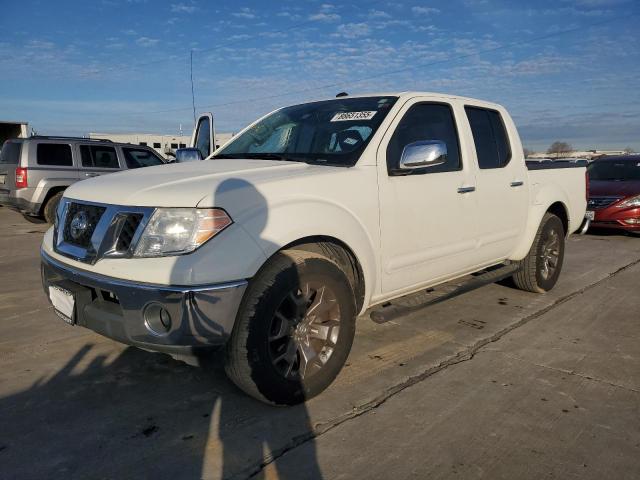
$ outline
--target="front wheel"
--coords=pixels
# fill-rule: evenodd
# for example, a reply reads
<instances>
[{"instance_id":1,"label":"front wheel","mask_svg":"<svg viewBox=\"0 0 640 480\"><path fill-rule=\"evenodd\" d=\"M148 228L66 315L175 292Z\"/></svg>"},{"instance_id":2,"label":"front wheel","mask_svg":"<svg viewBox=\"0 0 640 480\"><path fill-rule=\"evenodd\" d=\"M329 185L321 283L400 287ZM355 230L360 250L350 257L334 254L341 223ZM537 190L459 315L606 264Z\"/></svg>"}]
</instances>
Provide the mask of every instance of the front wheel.
<instances>
[{"instance_id":1,"label":"front wheel","mask_svg":"<svg viewBox=\"0 0 640 480\"><path fill-rule=\"evenodd\" d=\"M355 333L356 304L352 288L347 277L337 264L322 255L308 251L288 250L276 253L251 281L241 304L232 334L227 344L225 369L229 378L246 393L262 401L273 404L288 405L299 403L320 393L330 385L342 368L349 354Z\"/></svg>"},{"instance_id":2,"label":"front wheel","mask_svg":"<svg viewBox=\"0 0 640 480\"><path fill-rule=\"evenodd\" d=\"M541 293L551 290L555 285L559 277L563 264L565 245L565 235L563 223L558 216L547 212L543 217L528 255L520 263L520 270L513 277L514 282L519 289L537 293Z\"/></svg>"}]
</instances>

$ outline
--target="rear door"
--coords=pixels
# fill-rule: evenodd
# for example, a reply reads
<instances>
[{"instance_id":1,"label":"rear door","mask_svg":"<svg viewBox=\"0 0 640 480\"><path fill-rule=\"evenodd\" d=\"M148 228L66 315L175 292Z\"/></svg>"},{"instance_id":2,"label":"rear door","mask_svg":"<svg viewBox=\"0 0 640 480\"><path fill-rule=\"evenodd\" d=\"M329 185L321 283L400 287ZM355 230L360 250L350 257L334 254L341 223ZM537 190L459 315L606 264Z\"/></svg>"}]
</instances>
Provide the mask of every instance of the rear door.
<instances>
[{"instance_id":1,"label":"rear door","mask_svg":"<svg viewBox=\"0 0 640 480\"><path fill-rule=\"evenodd\" d=\"M478 230L478 258L485 264L506 259L516 247L526 224L528 209L528 186L526 182L528 177L520 143L515 128L509 117L494 109L467 104L464 108L473 140L478 169L476 175L476 197L478 212L477 226Z\"/></svg>"},{"instance_id":2,"label":"rear door","mask_svg":"<svg viewBox=\"0 0 640 480\"><path fill-rule=\"evenodd\" d=\"M197 120L190 146L199 149L203 159L211 155L216 148L215 141L215 133L212 113L208 112L201 115Z\"/></svg>"},{"instance_id":3,"label":"rear door","mask_svg":"<svg viewBox=\"0 0 640 480\"><path fill-rule=\"evenodd\" d=\"M55 185L63 186L67 186L78 180L78 172L79 158L73 154L74 148L72 144L59 141L38 140L23 143L23 148L28 148L28 181L29 187L37 187L41 180L46 180L49 188ZM38 198L33 201L43 201L43 198ZM40 192L43 194L47 192Z\"/></svg>"},{"instance_id":4,"label":"rear door","mask_svg":"<svg viewBox=\"0 0 640 480\"><path fill-rule=\"evenodd\" d=\"M80 179L84 179L114 172L122 169L116 150L115 145L106 144L81 144L78 146L80 163Z\"/></svg>"}]
</instances>

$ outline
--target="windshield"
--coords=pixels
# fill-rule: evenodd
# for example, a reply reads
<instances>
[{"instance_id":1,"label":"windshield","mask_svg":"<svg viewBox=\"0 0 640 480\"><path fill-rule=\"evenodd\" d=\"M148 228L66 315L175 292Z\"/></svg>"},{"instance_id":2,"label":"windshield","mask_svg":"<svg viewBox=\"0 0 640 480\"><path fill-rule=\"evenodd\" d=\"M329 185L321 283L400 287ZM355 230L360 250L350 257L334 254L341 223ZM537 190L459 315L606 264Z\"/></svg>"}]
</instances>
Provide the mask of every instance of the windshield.
<instances>
[{"instance_id":1,"label":"windshield","mask_svg":"<svg viewBox=\"0 0 640 480\"><path fill-rule=\"evenodd\" d=\"M363 98L346 98L303 104L284 108L277 111L255 124L215 154L212 158L255 158L285 160L345 166L353 166L398 97L365 97Z\"/></svg>"},{"instance_id":2,"label":"windshield","mask_svg":"<svg viewBox=\"0 0 640 480\"><path fill-rule=\"evenodd\" d=\"M589 176L590 180L613 181L640 180L640 159L632 160L610 161L612 160L597 161L593 162L588 168Z\"/></svg>"}]
</instances>

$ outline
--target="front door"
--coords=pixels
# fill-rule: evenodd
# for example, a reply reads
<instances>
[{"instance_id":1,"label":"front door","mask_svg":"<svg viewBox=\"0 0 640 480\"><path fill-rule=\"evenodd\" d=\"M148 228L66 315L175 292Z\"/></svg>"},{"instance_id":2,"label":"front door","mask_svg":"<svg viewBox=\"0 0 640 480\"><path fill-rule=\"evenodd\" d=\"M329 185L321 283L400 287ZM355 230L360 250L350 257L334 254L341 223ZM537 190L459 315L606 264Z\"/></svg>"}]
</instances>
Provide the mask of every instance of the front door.
<instances>
[{"instance_id":1,"label":"front door","mask_svg":"<svg viewBox=\"0 0 640 480\"><path fill-rule=\"evenodd\" d=\"M421 285L426 285L468 269L474 261L476 208L474 193L474 171L467 159L462 156L454 111L451 104L422 101L415 99L405 105L398 116L399 120L386 134L378 151L382 254L382 295L386 296L411 290ZM438 140L447 145L447 157L444 164L407 171L398 170L400 157L405 146L415 141Z\"/></svg>"}]
</instances>

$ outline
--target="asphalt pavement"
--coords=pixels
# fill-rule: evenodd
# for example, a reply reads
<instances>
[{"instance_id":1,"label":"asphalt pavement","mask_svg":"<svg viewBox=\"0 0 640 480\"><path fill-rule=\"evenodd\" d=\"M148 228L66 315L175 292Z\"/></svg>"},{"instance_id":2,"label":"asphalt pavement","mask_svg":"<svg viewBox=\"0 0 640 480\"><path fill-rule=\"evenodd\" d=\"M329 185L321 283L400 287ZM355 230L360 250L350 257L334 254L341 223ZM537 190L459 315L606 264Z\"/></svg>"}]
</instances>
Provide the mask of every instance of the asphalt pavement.
<instances>
[{"instance_id":1,"label":"asphalt pavement","mask_svg":"<svg viewBox=\"0 0 640 480\"><path fill-rule=\"evenodd\" d=\"M214 356L203 367L192 367L161 354L147 352L119 344L80 327L69 327L52 312L40 284L38 250L46 225L29 223L17 214L0 207L0 478L282 478L366 479L445 478L531 479L546 478L640 479L640 238L603 232L570 237L561 280L553 291L541 296L494 284L381 325L360 318L354 348L342 373L327 391L303 405L291 408L271 408L243 395L225 377L218 357Z\"/></svg>"}]
</instances>

